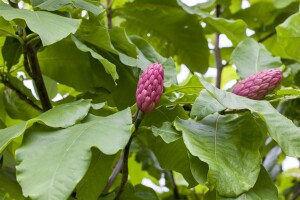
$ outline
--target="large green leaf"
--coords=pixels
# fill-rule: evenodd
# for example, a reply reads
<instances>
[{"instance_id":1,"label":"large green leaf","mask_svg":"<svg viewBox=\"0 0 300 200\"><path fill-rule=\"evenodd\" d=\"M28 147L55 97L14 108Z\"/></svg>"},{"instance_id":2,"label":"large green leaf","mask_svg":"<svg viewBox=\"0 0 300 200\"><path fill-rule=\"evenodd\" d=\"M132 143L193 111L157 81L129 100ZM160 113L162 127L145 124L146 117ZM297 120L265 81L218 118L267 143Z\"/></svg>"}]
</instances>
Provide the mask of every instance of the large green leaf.
<instances>
[{"instance_id":1,"label":"large green leaf","mask_svg":"<svg viewBox=\"0 0 300 200\"><path fill-rule=\"evenodd\" d=\"M262 101L253 100L220 90L214 87L210 84L202 80L201 82L208 91L212 97L213 97L223 106L233 110L238 109L247 109L254 113L258 114L265 123L269 134L278 144L282 149L286 155L290 156L299 157L300 155L300 148L299 144L300 142L300 138L299 134L300 132L300 128L295 126L292 121L288 119L284 116L279 113L268 101L260 100Z\"/></svg>"},{"instance_id":2,"label":"large green leaf","mask_svg":"<svg viewBox=\"0 0 300 200\"><path fill-rule=\"evenodd\" d=\"M22 123L0 130L0 152L2 152L6 146L13 141L21 144L22 137L26 129L32 126L36 122L44 124L51 127L63 127L63 128L71 126L76 123L83 119L87 114L89 110L91 105L88 100L79 100L81 101L74 102L67 104L60 105L44 113L37 117Z\"/></svg>"},{"instance_id":3,"label":"large green leaf","mask_svg":"<svg viewBox=\"0 0 300 200\"><path fill-rule=\"evenodd\" d=\"M5 62L6 66L8 69L9 72L11 68L11 67L19 62L20 57L23 49L20 43L17 39L9 37L7 37L5 41L4 45L2 48L2 55Z\"/></svg>"},{"instance_id":4,"label":"large green leaf","mask_svg":"<svg viewBox=\"0 0 300 200\"><path fill-rule=\"evenodd\" d=\"M13 36L15 34L15 30L11 23L7 21L2 17L0 17L0 36L5 35Z\"/></svg>"},{"instance_id":5,"label":"large green leaf","mask_svg":"<svg viewBox=\"0 0 300 200\"><path fill-rule=\"evenodd\" d=\"M53 79L60 83L68 85L78 90L87 90L93 88L102 87L104 86L109 89L114 85L113 80L105 71L101 63L96 60L93 62L87 53L85 53L77 49L77 48L72 41L66 39L55 44L47 47L42 51L38 55L39 60L43 73ZM72 76L69 74L72 73Z\"/></svg>"},{"instance_id":6,"label":"large green leaf","mask_svg":"<svg viewBox=\"0 0 300 200\"><path fill-rule=\"evenodd\" d=\"M298 47L299 47L300 41L300 34L297 28L300 24L300 13L296 13L288 18L285 22L276 27L276 29L278 36L279 42L287 55L290 57L288 58L296 59L294 60L300 61L300 51Z\"/></svg>"},{"instance_id":7,"label":"large green leaf","mask_svg":"<svg viewBox=\"0 0 300 200\"><path fill-rule=\"evenodd\" d=\"M255 73L264 69L272 68L276 68L280 66L281 62L279 57L273 57L263 45L258 43L253 39L248 38L244 40L235 48L235 49L232 54L231 60L232 59L237 68L237 73L240 77L244 78Z\"/></svg>"},{"instance_id":8,"label":"large green leaf","mask_svg":"<svg viewBox=\"0 0 300 200\"><path fill-rule=\"evenodd\" d=\"M123 24L129 34L136 34L142 36L152 44L162 55L167 57L175 55L179 63L184 63L193 71L204 73L208 67L208 56L209 54L207 41L203 34L201 26L198 21L196 16L190 15L183 11L176 1L170 0L161 1L157 0L141 0L126 4L122 8L115 10L115 15L125 18L126 20ZM163 10L163 12L156 12L159 10Z\"/></svg>"},{"instance_id":9,"label":"large green leaf","mask_svg":"<svg viewBox=\"0 0 300 200\"><path fill-rule=\"evenodd\" d=\"M244 115L226 115L224 116L217 114L210 115L200 121L186 120L177 119L175 122L175 127L183 132L183 138L186 146L192 155L196 156L202 161L206 162L209 166L208 177L207 177L209 186L216 189L220 195L232 197L233 196L237 196L253 187L259 174L260 168L260 157L259 150L260 146L263 142L263 137L264 133L254 118L249 113Z\"/></svg>"},{"instance_id":10,"label":"large green leaf","mask_svg":"<svg viewBox=\"0 0 300 200\"><path fill-rule=\"evenodd\" d=\"M68 18L53 14L49 12L41 11L32 11L24 9L17 9L13 8L6 4L0 1L0 15L8 21L16 19L24 19L26 23L31 30L39 35L41 39L44 46L52 44L66 37L71 33L75 33L79 26L82 20Z\"/></svg>"},{"instance_id":11,"label":"large green leaf","mask_svg":"<svg viewBox=\"0 0 300 200\"><path fill-rule=\"evenodd\" d=\"M24 195L28 196L32 199L65 199L70 195L77 184L82 178L88 169L92 155L91 148L96 147L103 153L109 155L115 154L120 150L124 148L128 141L131 133L131 111L127 109L107 117L100 117L89 115L87 119L82 123L73 126L66 129L56 129L38 125L32 127L25 136L22 146L16 150L16 158L18 163L17 168L17 179L22 187ZM37 171L35 166L40 167Z\"/></svg>"}]
</instances>

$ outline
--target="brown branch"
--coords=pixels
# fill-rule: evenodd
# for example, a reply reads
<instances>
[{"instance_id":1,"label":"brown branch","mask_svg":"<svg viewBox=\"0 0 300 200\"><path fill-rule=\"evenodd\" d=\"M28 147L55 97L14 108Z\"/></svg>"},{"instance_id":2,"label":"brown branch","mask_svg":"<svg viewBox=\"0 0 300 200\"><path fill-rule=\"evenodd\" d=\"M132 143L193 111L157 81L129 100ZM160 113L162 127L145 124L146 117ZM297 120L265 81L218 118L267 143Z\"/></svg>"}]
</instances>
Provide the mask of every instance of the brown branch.
<instances>
[{"instance_id":1,"label":"brown branch","mask_svg":"<svg viewBox=\"0 0 300 200\"><path fill-rule=\"evenodd\" d=\"M215 33L215 37L214 52L215 61L217 70L216 83L216 87L219 88L220 88L221 84L221 80L222 70L223 68L221 56L219 44L219 38L220 34L219 33ZM216 17L219 17L221 13L221 6L218 4L216 7Z\"/></svg>"},{"instance_id":2,"label":"brown branch","mask_svg":"<svg viewBox=\"0 0 300 200\"><path fill-rule=\"evenodd\" d=\"M276 32L275 30L271 32L262 38L257 41L260 43L261 43L268 39L277 33Z\"/></svg>"},{"instance_id":3,"label":"brown branch","mask_svg":"<svg viewBox=\"0 0 300 200\"><path fill-rule=\"evenodd\" d=\"M31 43L29 44L25 43L23 47L24 61L24 67L29 76L32 78L35 84L40 101L42 105L43 111L46 111L52 108L52 106L48 95L42 75L40 68L40 67L37 56L37 51L40 47L34 47ZM10 1L12 0L8 0L8 2L11 6L15 8L19 8L17 4ZM25 36L23 33L23 29L19 31L19 36L23 38ZM27 30L30 34L31 31L30 31L27 26ZM19 26L18 29L22 29Z\"/></svg>"},{"instance_id":4,"label":"brown branch","mask_svg":"<svg viewBox=\"0 0 300 200\"><path fill-rule=\"evenodd\" d=\"M40 68L40 67L37 56L37 51L33 46L32 44L28 44L24 53L24 58L25 56L27 57L30 64L29 67L30 65L31 72L28 73L32 75L32 78L36 86L38 95L40 99L43 109L43 111L46 111L52 108L52 107L46 88L42 75Z\"/></svg>"},{"instance_id":5,"label":"brown branch","mask_svg":"<svg viewBox=\"0 0 300 200\"><path fill-rule=\"evenodd\" d=\"M112 0L107 0L107 20L108 28L111 29L113 27L112 22L112 7L111 9Z\"/></svg>"}]
</instances>

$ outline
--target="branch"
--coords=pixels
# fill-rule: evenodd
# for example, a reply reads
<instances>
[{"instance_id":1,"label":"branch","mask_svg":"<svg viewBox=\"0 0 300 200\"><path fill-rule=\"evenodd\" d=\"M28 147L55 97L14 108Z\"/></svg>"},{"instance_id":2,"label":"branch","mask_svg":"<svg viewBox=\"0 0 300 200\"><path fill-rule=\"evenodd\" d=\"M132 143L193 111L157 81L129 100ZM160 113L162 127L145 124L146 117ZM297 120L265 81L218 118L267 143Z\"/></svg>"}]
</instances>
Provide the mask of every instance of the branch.
<instances>
[{"instance_id":1,"label":"branch","mask_svg":"<svg viewBox=\"0 0 300 200\"><path fill-rule=\"evenodd\" d=\"M246 109L242 109L236 110L238 109L229 110L231 109L228 109L218 112L222 115L229 114L233 114L242 113L250 110Z\"/></svg>"},{"instance_id":2,"label":"branch","mask_svg":"<svg viewBox=\"0 0 300 200\"><path fill-rule=\"evenodd\" d=\"M16 93L19 97L19 98L23 100L37 110L41 112L43 111L42 109L31 100L24 94L18 89L15 87L9 82L3 79L2 81L5 86L16 92Z\"/></svg>"},{"instance_id":3,"label":"branch","mask_svg":"<svg viewBox=\"0 0 300 200\"><path fill-rule=\"evenodd\" d=\"M113 0L107 0L107 20L108 28L111 29L113 27L112 22L112 11L111 7L112 3Z\"/></svg>"},{"instance_id":4,"label":"branch","mask_svg":"<svg viewBox=\"0 0 300 200\"><path fill-rule=\"evenodd\" d=\"M221 55L219 45L219 33L215 33L215 37L214 52L215 61L217 70L216 85L217 88L220 88L221 84L221 78L223 66L222 63ZM220 8L222 7L218 4L216 7L216 17L219 17L221 13Z\"/></svg>"},{"instance_id":5,"label":"branch","mask_svg":"<svg viewBox=\"0 0 300 200\"><path fill-rule=\"evenodd\" d=\"M103 193L107 193L115 181L119 173L122 171L122 178L120 186L115 198L116 199L118 199L123 191L125 185L128 179L128 161L130 146L133 139L136 135L136 131L138 128L141 122L143 115L144 114L140 111L138 109L134 115L133 114L133 119L135 127L135 131L134 132L131 136L127 144L124 149L124 151L118 161L104 189L102 192Z\"/></svg>"},{"instance_id":6,"label":"branch","mask_svg":"<svg viewBox=\"0 0 300 200\"><path fill-rule=\"evenodd\" d=\"M33 46L32 44L28 44L26 48L25 46L24 57L25 57L29 58L28 59L24 59L24 65L25 69L29 66L27 62L26 64L25 61L30 63L30 68L31 70L27 73L32 75L32 78L37 88L37 92L41 102L43 109L43 111L46 111L52 108L52 106L47 92L40 68L40 67L37 56L37 51Z\"/></svg>"},{"instance_id":7,"label":"branch","mask_svg":"<svg viewBox=\"0 0 300 200\"><path fill-rule=\"evenodd\" d=\"M275 30L271 32L262 38L257 41L260 43L261 43L268 39L277 33L276 32Z\"/></svg>"},{"instance_id":8,"label":"branch","mask_svg":"<svg viewBox=\"0 0 300 200\"><path fill-rule=\"evenodd\" d=\"M137 110L137 113L135 121L134 120L135 129L134 133L131 136L126 146L125 146L123 159L122 170L121 168L122 173L122 177L120 186L115 197L115 200L118 200L120 196L124 189L126 183L128 179L128 161L130 146L134 137L135 137L137 132L136 131L138 128L141 122L142 117L143 113L141 111Z\"/></svg>"},{"instance_id":9,"label":"branch","mask_svg":"<svg viewBox=\"0 0 300 200\"><path fill-rule=\"evenodd\" d=\"M43 111L46 111L52 108L52 106L47 92L40 68L40 67L37 56L37 51L40 47L34 47L31 43L27 44L25 40L25 44L23 44L24 63L24 67L26 71L33 80L37 89L37 92L40 99L42 105ZM14 3L10 0L8 0L8 2L11 6L15 8L19 8L18 4ZM19 31L19 35L20 37L24 37L24 33L23 29ZM27 26L28 32L31 32L28 28ZM31 36L34 35L33 33Z\"/></svg>"}]
</instances>

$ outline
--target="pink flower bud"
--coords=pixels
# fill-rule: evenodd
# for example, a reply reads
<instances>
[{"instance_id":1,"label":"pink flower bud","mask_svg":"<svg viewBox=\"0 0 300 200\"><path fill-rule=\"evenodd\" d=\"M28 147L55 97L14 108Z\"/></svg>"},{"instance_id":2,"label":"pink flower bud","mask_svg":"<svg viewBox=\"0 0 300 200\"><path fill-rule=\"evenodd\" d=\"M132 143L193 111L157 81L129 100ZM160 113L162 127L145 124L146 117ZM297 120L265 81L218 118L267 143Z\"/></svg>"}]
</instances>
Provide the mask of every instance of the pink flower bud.
<instances>
[{"instance_id":1,"label":"pink flower bud","mask_svg":"<svg viewBox=\"0 0 300 200\"><path fill-rule=\"evenodd\" d=\"M146 113L152 111L157 105L163 92L164 74L164 70L161 64L159 63L154 63L150 65L149 65L145 71L144 71L140 77L137 88L136 93L136 97L137 107L142 111Z\"/></svg>"},{"instance_id":2,"label":"pink flower bud","mask_svg":"<svg viewBox=\"0 0 300 200\"><path fill-rule=\"evenodd\" d=\"M267 69L262 71L261 71L254 74L237 83L233 89L232 92L237 95L247 97L251 99L258 100L259 100L263 99L266 95L270 93L280 84L282 77L282 73L280 70L274 69Z\"/></svg>"}]
</instances>

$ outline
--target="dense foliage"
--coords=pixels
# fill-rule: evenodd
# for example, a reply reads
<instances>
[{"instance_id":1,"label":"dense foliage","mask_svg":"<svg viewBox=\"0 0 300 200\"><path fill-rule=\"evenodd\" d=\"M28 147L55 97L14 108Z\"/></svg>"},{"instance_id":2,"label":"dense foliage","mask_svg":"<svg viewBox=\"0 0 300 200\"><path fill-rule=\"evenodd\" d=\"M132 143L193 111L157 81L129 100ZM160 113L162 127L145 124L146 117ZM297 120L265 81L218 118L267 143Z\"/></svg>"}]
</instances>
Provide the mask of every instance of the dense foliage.
<instances>
[{"instance_id":1,"label":"dense foliage","mask_svg":"<svg viewBox=\"0 0 300 200\"><path fill-rule=\"evenodd\" d=\"M178 0L0 0L0 199L16 199L59 200L67 199L92 200L153 200L158 199L223 200L236 199L251 200L300 199L300 168L282 170L282 164L286 156L298 158L300 154L300 18L299 0L208 0L194 6L189 6ZM141 72L154 62L160 62L164 69L164 91L156 108L148 113L141 114L136 107L136 89ZM268 68L282 69L283 76L281 85L263 100L254 100L235 95L231 91L236 81ZM184 79L178 82L177 74L187 67L189 71Z\"/></svg>"}]
</instances>

